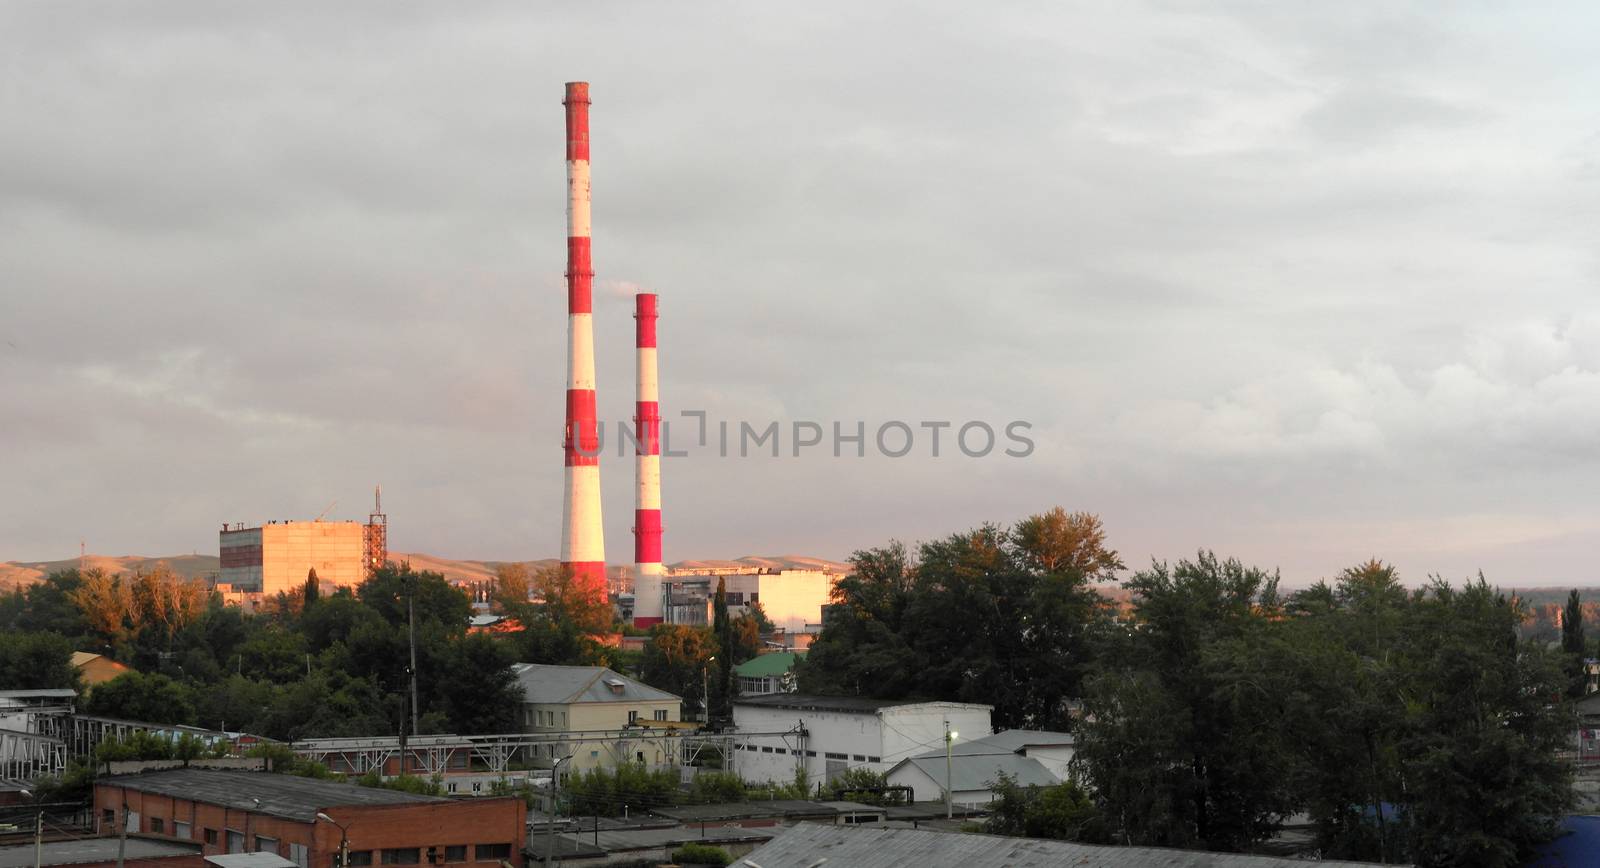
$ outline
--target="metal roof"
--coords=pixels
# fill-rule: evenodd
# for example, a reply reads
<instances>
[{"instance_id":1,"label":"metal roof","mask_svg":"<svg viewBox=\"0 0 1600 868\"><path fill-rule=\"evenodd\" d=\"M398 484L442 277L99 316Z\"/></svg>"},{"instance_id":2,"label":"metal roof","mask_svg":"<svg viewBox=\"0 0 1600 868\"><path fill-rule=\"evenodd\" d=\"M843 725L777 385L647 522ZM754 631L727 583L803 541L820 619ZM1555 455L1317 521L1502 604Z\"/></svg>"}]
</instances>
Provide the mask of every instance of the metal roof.
<instances>
[{"instance_id":1,"label":"metal roof","mask_svg":"<svg viewBox=\"0 0 1600 868\"><path fill-rule=\"evenodd\" d=\"M792 669L798 657L804 656L795 652L774 652L758 655L734 667L734 674L745 677L761 677L779 675Z\"/></svg>"},{"instance_id":2,"label":"metal roof","mask_svg":"<svg viewBox=\"0 0 1600 868\"><path fill-rule=\"evenodd\" d=\"M680 697L647 685L604 667L590 666L565 666L518 663L513 668L524 692L524 702L563 704L590 702L667 701L681 701ZM619 685L620 692L613 690L612 685Z\"/></svg>"},{"instance_id":3,"label":"metal roof","mask_svg":"<svg viewBox=\"0 0 1600 868\"><path fill-rule=\"evenodd\" d=\"M837 815L837 810L813 801L803 800L760 800L745 802L650 808L651 813L688 823L704 821L782 817L832 817Z\"/></svg>"},{"instance_id":4,"label":"metal roof","mask_svg":"<svg viewBox=\"0 0 1600 868\"><path fill-rule=\"evenodd\" d=\"M1094 846L1058 841L911 829L883 829L854 826L826 826L803 823L785 831L774 840L743 857L745 862L767 868L805 868L826 859L828 864L861 868L1040 868L1069 865L1075 868L1305 868L1306 862L1289 858L1154 848ZM1316 862L1322 868L1354 868L1376 864L1338 861Z\"/></svg>"},{"instance_id":5,"label":"metal roof","mask_svg":"<svg viewBox=\"0 0 1600 868\"><path fill-rule=\"evenodd\" d=\"M113 862L117 859L118 839L114 837L104 837L45 842L40 849L40 864L45 866L108 862ZM125 860L129 862L196 855L201 852L201 845L181 842L128 837L126 841ZM33 842L0 847L0 868L31 868L35 863L35 850Z\"/></svg>"},{"instance_id":6,"label":"metal roof","mask_svg":"<svg viewBox=\"0 0 1600 868\"><path fill-rule=\"evenodd\" d=\"M298 868L298 864L275 853L263 851L231 854L221 854L204 857L206 862L224 868Z\"/></svg>"},{"instance_id":7,"label":"metal roof","mask_svg":"<svg viewBox=\"0 0 1600 868\"><path fill-rule=\"evenodd\" d=\"M871 713L887 708L923 705L934 705L948 707L993 709L989 705L928 700L891 700L856 697L782 693L734 699L734 705L820 711L833 711L849 713Z\"/></svg>"},{"instance_id":8,"label":"metal roof","mask_svg":"<svg viewBox=\"0 0 1600 868\"><path fill-rule=\"evenodd\" d=\"M1028 747L1072 746L1076 743L1073 735L1062 732L1009 729L987 736L969 739L957 737L951 747L951 754L958 756L973 756L1017 753ZM936 757L942 760L946 750L940 748L916 755L915 758Z\"/></svg>"},{"instance_id":9,"label":"metal roof","mask_svg":"<svg viewBox=\"0 0 1600 868\"><path fill-rule=\"evenodd\" d=\"M275 816L302 822L313 822L318 811L345 806L391 805L422 802L449 803L449 799L379 788L362 787L354 784L256 771L228 771L185 768L121 776L103 777L96 782L98 786L113 786Z\"/></svg>"},{"instance_id":10,"label":"metal roof","mask_svg":"<svg viewBox=\"0 0 1600 868\"><path fill-rule=\"evenodd\" d=\"M1019 785L1051 786L1060 783L1060 779L1051 773L1037 760L1011 753L980 755L952 755L949 763L950 787L954 792L988 790L1002 772L1013 777ZM903 760L889 771L890 778L907 765L916 768L942 788L946 779L946 758L941 751L937 756L922 756Z\"/></svg>"}]
</instances>

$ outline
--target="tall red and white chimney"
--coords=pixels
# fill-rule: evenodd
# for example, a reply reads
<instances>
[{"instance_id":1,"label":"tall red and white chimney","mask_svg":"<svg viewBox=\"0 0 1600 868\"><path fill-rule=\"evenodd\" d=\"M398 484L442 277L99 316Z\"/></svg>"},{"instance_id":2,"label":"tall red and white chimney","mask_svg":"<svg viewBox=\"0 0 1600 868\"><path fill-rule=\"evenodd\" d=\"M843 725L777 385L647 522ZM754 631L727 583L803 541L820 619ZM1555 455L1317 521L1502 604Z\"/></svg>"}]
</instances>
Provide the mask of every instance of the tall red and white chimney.
<instances>
[{"instance_id":1,"label":"tall red and white chimney","mask_svg":"<svg viewBox=\"0 0 1600 868\"><path fill-rule=\"evenodd\" d=\"M588 82L570 82L565 85L568 246L567 282L569 315L569 350L564 443L565 469L561 554L562 567L570 569L576 583L603 600L607 596L599 476L599 438L596 414L594 355L593 351L589 112Z\"/></svg>"},{"instance_id":2,"label":"tall red and white chimney","mask_svg":"<svg viewBox=\"0 0 1600 868\"><path fill-rule=\"evenodd\" d=\"M652 293L636 294L637 391L635 423L638 442L636 460L635 560L636 566L634 625L647 628L662 621L661 579L663 574L660 484L660 420L657 365L657 342L658 296Z\"/></svg>"}]
</instances>

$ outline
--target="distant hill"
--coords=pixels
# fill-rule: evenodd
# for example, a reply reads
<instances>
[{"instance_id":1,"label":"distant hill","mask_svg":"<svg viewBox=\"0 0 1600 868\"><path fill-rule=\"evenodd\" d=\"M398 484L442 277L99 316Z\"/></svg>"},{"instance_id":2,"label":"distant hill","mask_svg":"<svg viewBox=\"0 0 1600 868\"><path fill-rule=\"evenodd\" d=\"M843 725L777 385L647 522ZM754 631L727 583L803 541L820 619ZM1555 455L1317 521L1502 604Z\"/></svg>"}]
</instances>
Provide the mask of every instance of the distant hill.
<instances>
[{"instance_id":1,"label":"distant hill","mask_svg":"<svg viewBox=\"0 0 1600 868\"><path fill-rule=\"evenodd\" d=\"M152 569L157 563L164 563L174 572L187 577L212 577L220 571L218 556L193 554L167 557L117 556L88 555L83 560L83 567L101 569L108 573L130 573ZM457 560L420 553L390 552L390 560L398 562L409 562L414 569L437 572L452 581L492 581L499 561ZM706 569L736 567L779 569L832 569L843 572L849 565L840 562L795 555L777 556L747 556L731 560L696 560L668 564L672 568ZM0 591L33 584L53 572L79 567L79 558L39 562L0 562ZM633 573L632 564L608 566L608 574L614 579L629 578ZM534 568L556 565L555 558L522 562Z\"/></svg>"}]
</instances>

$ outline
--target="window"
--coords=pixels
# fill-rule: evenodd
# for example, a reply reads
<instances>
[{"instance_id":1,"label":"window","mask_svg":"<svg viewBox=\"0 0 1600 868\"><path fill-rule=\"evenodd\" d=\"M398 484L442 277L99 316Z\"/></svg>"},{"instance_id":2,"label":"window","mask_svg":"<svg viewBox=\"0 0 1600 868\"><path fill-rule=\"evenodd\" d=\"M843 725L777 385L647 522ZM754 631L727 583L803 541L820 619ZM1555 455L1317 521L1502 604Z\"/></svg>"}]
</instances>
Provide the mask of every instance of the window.
<instances>
[{"instance_id":1,"label":"window","mask_svg":"<svg viewBox=\"0 0 1600 868\"><path fill-rule=\"evenodd\" d=\"M211 846L216 846L219 840L218 831L214 829L206 828L202 831L205 844Z\"/></svg>"},{"instance_id":2,"label":"window","mask_svg":"<svg viewBox=\"0 0 1600 868\"><path fill-rule=\"evenodd\" d=\"M256 834L255 839L256 844L255 849L259 852L277 853L279 844L278 839L257 835Z\"/></svg>"},{"instance_id":3,"label":"window","mask_svg":"<svg viewBox=\"0 0 1600 868\"><path fill-rule=\"evenodd\" d=\"M846 755L842 753L825 752L825 759L842 760L848 759Z\"/></svg>"},{"instance_id":4,"label":"window","mask_svg":"<svg viewBox=\"0 0 1600 868\"><path fill-rule=\"evenodd\" d=\"M857 762L865 762L865 755L852 755L852 759Z\"/></svg>"},{"instance_id":5,"label":"window","mask_svg":"<svg viewBox=\"0 0 1600 868\"><path fill-rule=\"evenodd\" d=\"M415 865L420 863L420 848L388 848L382 850L382 863L386 865Z\"/></svg>"},{"instance_id":6,"label":"window","mask_svg":"<svg viewBox=\"0 0 1600 868\"><path fill-rule=\"evenodd\" d=\"M814 750L806 750L805 753L807 757L814 758L818 755Z\"/></svg>"},{"instance_id":7,"label":"window","mask_svg":"<svg viewBox=\"0 0 1600 868\"><path fill-rule=\"evenodd\" d=\"M564 728L567 724L567 713L563 710L560 714L560 726Z\"/></svg>"},{"instance_id":8,"label":"window","mask_svg":"<svg viewBox=\"0 0 1600 868\"><path fill-rule=\"evenodd\" d=\"M730 606L744 606L744 592L726 592L726 603Z\"/></svg>"},{"instance_id":9,"label":"window","mask_svg":"<svg viewBox=\"0 0 1600 868\"><path fill-rule=\"evenodd\" d=\"M448 863L458 863L467 861L467 845L450 845L445 847L444 856L444 861Z\"/></svg>"},{"instance_id":10,"label":"window","mask_svg":"<svg viewBox=\"0 0 1600 868\"><path fill-rule=\"evenodd\" d=\"M294 843L290 843L289 848L289 859L294 862L300 868L310 868L310 859L309 848L302 844Z\"/></svg>"},{"instance_id":11,"label":"window","mask_svg":"<svg viewBox=\"0 0 1600 868\"><path fill-rule=\"evenodd\" d=\"M782 747L774 747L774 752L778 754L787 754L787 750Z\"/></svg>"},{"instance_id":12,"label":"window","mask_svg":"<svg viewBox=\"0 0 1600 868\"><path fill-rule=\"evenodd\" d=\"M365 868L365 866L371 866L373 861L371 850L359 850L357 851L350 851L348 865L352 868Z\"/></svg>"},{"instance_id":13,"label":"window","mask_svg":"<svg viewBox=\"0 0 1600 868\"><path fill-rule=\"evenodd\" d=\"M125 823L125 831L131 834L137 834L141 828L140 822L141 818L138 812L130 810L126 812Z\"/></svg>"},{"instance_id":14,"label":"window","mask_svg":"<svg viewBox=\"0 0 1600 868\"><path fill-rule=\"evenodd\" d=\"M658 709L654 711L654 720L659 721L666 721L668 718L666 709Z\"/></svg>"},{"instance_id":15,"label":"window","mask_svg":"<svg viewBox=\"0 0 1600 868\"><path fill-rule=\"evenodd\" d=\"M475 844L475 861L486 861L509 860L511 855L511 845L503 842L498 844Z\"/></svg>"},{"instance_id":16,"label":"window","mask_svg":"<svg viewBox=\"0 0 1600 868\"><path fill-rule=\"evenodd\" d=\"M174 836L185 839L192 839L192 827L190 823L179 821L174 821L173 828L173 832Z\"/></svg>"},{"instance_id":17,"label":"window","mask_svg":"<svg viewBox=\"0 0 1600 868\"><path fill-rule=\"evenodd\" d=\"M114 809L105 809L102 813L102 829L103 833L108 835L115 831L116 818L116 814Z\"/></svg>"},{"instance_id":18,"label":"window","mask_svg":"<svg viewBox=\"0 0 1600 868\"><path fill-rule=\"evenodd\" d=\"M630 710L628 713L628 724L633 725L637 723L639 712L636 710Z\"/></svg>"},{"instance_id":19,"label":"window","mask_svg":"<svg viewBox=\"0 0 1600 868\"><path fill-rule=\"evenodd\" d=\"M165 829L164 818L152 817L150 820L150 832L156 834L165 834Z\"/></svg>"},{"instance_id":20,"label":"window","mask_svg":"<svg viewBox=\"0 0 1600 868\"><path fill-rule=\"evenodd\" d=\"M868 762L877 763L881 762L880 757L876 756L870 756L866 757Z\"/></svg>"},{"instance_id":21,"label":"window","mask_svg":"<svg viewBox=\"0 0 1600 868\"><path fill-rule=\"evenodd\" d=\"M772 747L768 746L762 746L759 750L763 753L772 753Z\"/></svg>"},{"instance_id":22,"label":"window","mask_svg":"<svg viewBox=\"0 0 1600 868\"><path fill-rule=\"evenodd\" d=\"M244 833L229 829L225 830L226 838L226 851L231 854L237 853L241 853L245 851L245 838Z\"/></svg>"}]
</instances>

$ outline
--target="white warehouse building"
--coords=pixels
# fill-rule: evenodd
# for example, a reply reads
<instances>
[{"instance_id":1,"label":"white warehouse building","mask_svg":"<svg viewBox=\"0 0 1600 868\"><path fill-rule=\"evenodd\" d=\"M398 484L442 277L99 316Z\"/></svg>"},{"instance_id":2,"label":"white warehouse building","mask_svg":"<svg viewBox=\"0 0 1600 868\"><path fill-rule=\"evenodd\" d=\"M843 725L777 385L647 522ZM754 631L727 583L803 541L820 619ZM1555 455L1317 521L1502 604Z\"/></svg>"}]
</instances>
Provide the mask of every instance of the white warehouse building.
<instances>
[{"instance_id":1,"label":"white warehouse building","mask_svg":"<svg viewBox=\"0 0 1600 868\"><path fill-rule=\"evenodd\" d=\"M954 803L966 806L984 806L996 798L991 788L1001 774L1009 775L1020 786L1049 786L1061 783L1070 776L1070 766L1075 753L1075 738L1069 733L1012 729L991 735L968 738L965 733L953 742L948 755L942 744L936 749L903 760L888 772L887 781L890 785L912 787L916 801L942 800L947 783Z\"/></svg>"},{"instance_id":2,"label":"white warehouse building","mask_svg":"<svg viewBox=\"0 0 1600 868\"><path fill-rule=\"evenodd\" d=\"M782 693L734 700L733 712L736 740L734 770L747 781L788 783L803 769L812 783L827 781L852 768L864 768L884 774L905 759L944 747L946 728L971 738L990 735L992 706L979 704L834 697Z\"/></svg>"}]
</instances>

